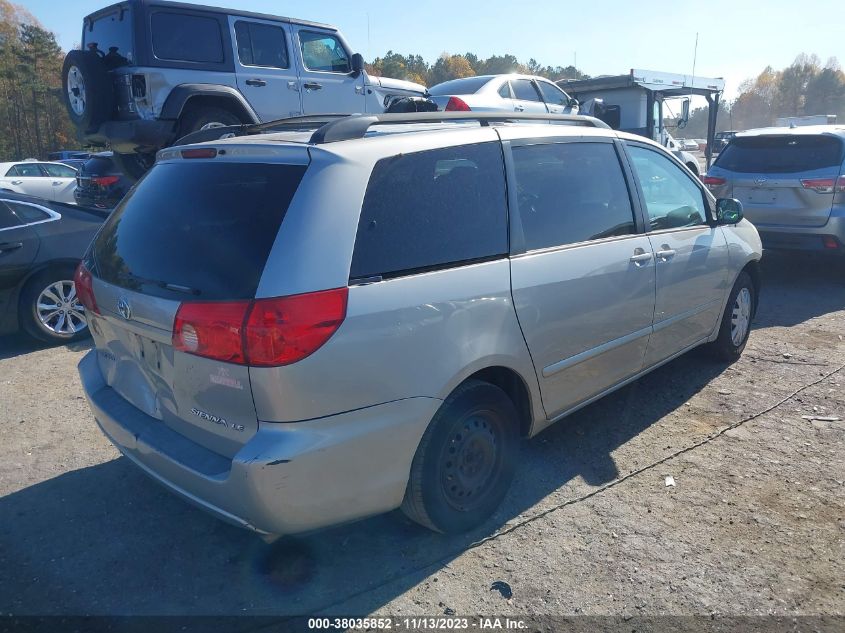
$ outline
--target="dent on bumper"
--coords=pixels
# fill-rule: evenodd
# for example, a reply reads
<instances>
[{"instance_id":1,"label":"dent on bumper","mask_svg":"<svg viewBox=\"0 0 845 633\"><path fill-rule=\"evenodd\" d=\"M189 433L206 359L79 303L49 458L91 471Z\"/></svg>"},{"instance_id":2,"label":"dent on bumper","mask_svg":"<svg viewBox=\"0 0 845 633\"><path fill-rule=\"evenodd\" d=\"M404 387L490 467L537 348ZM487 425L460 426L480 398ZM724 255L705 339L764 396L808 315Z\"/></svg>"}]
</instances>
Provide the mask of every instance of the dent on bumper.
<instances>
[{"instance_id":1,"label":"dent on bumper","mask_svg":"<svg viewBox=\"0 0 845 633\"><path fill-rule=\"evenodd\" d=\"M97 364L96 350L92 350L78 364L84 391L100 428L122 453L158 481L187 500L228 522L264 533L285 534L309 530L395 509L401 504L413 456L426 426L442 401L431 398L409 398L315 420L293 423L263 423L257 432L230 461L189 440L128 403L106 384Z\"/></svg>"}]
</instances>

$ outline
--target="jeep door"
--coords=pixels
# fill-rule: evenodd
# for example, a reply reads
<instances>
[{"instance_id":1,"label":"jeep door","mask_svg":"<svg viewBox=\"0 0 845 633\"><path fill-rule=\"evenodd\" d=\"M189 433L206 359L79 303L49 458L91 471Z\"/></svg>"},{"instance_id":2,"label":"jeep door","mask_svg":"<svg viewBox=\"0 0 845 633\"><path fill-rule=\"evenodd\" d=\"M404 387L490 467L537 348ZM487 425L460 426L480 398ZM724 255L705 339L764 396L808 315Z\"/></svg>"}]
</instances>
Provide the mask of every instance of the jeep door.
<instances>
[{"instance_id":1,"label":"jeep door","mask_svg":"<svg viewBox=\"0 0 845 633\"><path fill-rule=\"evenodd\" d=\"M308 26L291 24L296 40L303 111L305 115L328 113L364 113L366 108L365 97L364 73L359 73L356 77L352 72L351 53L337 32L331 32Z\"/></svg>"},{"instance_id":2,"label":"jeep door","mask_svg":"<svg viewBox=\"0 0 845 633\"><path fill-rule=\"evenodd\" d=\"M730 262L727 242L721 228L710 221L708 198L698 180L685 168L662 151L647 145L629 141L626 145L648 223L648 235L654 251L657 286L653 333L649 345L646 361L648 367L701 342L712 334L719 320L727 294L733 282L729 277Z\"/></svg>"},{"instance_id":3,"label":"jeep door","mask_svg":"<svg viewBox=\"0 0 845 633\"><path fill-rule=\"evenodd\" d=\"M511 275L514 306L539 379L544 407L550 419L564 413L641 371L651 330L654 306L655 268L650 241L642 231L642 224L624 176L627 167L620 158L621 148L610 138L594 138L583 142L577 137L565 140L533 139L512 141L511 217L512 235Z\"/></svg>"},{"instance_id":4,"label":"jeep door","mask_svg":"<svg viewBox=\"0 0 845 633\"><path fill-rule=\"evenodd\" d=\"M234 56L238 89L245 97L263 122L300 115L302 110L299 81L291 48L290 25L285 23L229 16L229 24L235 49Z\"/></svg>"}]
</instances>

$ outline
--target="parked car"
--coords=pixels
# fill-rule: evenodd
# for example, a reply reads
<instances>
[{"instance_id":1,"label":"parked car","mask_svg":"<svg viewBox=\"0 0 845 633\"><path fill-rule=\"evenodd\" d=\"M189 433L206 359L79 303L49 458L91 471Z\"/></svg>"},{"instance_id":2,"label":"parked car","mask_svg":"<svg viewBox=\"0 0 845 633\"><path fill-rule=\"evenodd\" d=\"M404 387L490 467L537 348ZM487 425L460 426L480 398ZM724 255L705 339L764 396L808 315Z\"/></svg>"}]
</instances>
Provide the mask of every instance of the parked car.
<instances>
[{"instance_id":1,"label":"parked car","mask_svg":"<svg viewBox=\"0 0 845 633\"><path fill-rule=\"evenodd\" d=\"M263 533L288 534L401 508L414 520L439 532L460 532L478 525L492 514L508 490L518 459L519 436L532 436L568 414L698 345L708 344L717 357L733 361L743 352L758 298L760 239L735 200L717 200L664 148L639 136L612 131L598 120L581 116L438 112L429 114L352 116L332 121L313 131L280 132L163 149L155 166L114 211L90 247L75 276L96 345L78 365L83 387L100 428L125 456L165 486L225 520Z\"/></svg>"},{"instance_id":2,"label":"parked car","mask_svg":"<svg viewBox=\"0 0 845 633\"><path fill-rule=\"evenodd\" d=\"M69 166L78 172L88 159L86 158L84 159L64 159L56 162Z\"/></svg>"},{"instance_id":3,"label":"parked car","mask_svg":"<svg viewBox=\"0 0 845 633\"><path fill-rule=\"evenodd\" d=\"M336 27L302 20L236 10L150 0L124 0L88 15L83 21L82 50L69 51L63 66L63 91L69 115L85 144L114 149L116 163L135 180L153 163L157 150L192 132L214 126L265 122L285 117L324 113L382 112L395 97L424 94L424 86L405 81L370 76L364 69L363 58L353 50Z\"/></svg>"},{"instance_id":4,"label":"parked car","mask_svg":"<svg viewBox=\"0 0 845 633\"><path fill-rule=\"evenodd\" d=\"M715 195L734 197L742 202L747 218L756 225L766 249L808 250L840 255L845 254L845 126L816 126L793 128L771 128L738 133L729 142L703 180Z\"/></svg>"},{"instance_id":5,"label":"parked car","mask_svg":"<svg viewBox=\"0 0 845 633\"><path fill-rule=\"evenodd\" d=\"M132 181L128 178L114 161L112 152L103 152L94 155L87 161L77 174L77 186L74 193L76 203L82 206L104 209L112 209L120 202L132 185Z\"/></svg>"},{"instance_id":6,"label":"parked car","mask_svg":"<svg viewBox=\"0 0 845 633\"><path fill-rule=\"evenodd\" d=\"M82 210L78 207L0 191L0 333L5 334L22 328L32 336L48 342L69 342L87 336L86 314L74 289L73 280L74 271L87 246L106 217L106 213Z\"/></svg>"},{"instance_id":7,"label":"parked car","mask_svg":"<svg viewBox=\"0 0 845 633\"><path fill-rule=\"evenodd\" d=\"M0 163L0 193L10 192L33 196L52 201L73 203L76 184L76 170L69 166L58 162L41 162L30 160L25 161Z\"/></svg>"},{"instance_id":8,"label":"parked car","mask_svg":"<svg viewBox=\"0 0 845 633\"><path fill-rule=\"evenodd\" d=\"M714 137L713 152L715 154L721 152L738 132L736 131L723 131L721 132L717 132Z\"/></svg>"},{"instance_id":9,"label":"parked car","mask_svg":"<svg viewBox=\"0 0 845 633\"><path fill-rule=\"evenodd\" d=\"M48 161L59 162L64 162L67 160L84 160L90 157L90 153L85 151L73 150L61 150L49 153L47 157Z\"/></svg>"},{"instance_id":10,"label":"parked car","mask_svg":"<svg viewBox=\"0 0 845 633\"><path fill-rule=\"evenodd\" d=\"M680 145L680 149L684 151L691 152L699 151L699 144L696 140L692 139L677 139L678 144Z\"/></svg>"},{"instance_id":11,"label":"parked car","mask_svg":"<svg viewBox=\"0 0 845 633\"><path fill-rule=\"evenodd\" d=\"M542 77L516 74L501 74L476 76L447 81L429 88L427 97L442 111L510 112L578 114L578 102L569 96L554 83Z\"/></svg>"}]
</instances>

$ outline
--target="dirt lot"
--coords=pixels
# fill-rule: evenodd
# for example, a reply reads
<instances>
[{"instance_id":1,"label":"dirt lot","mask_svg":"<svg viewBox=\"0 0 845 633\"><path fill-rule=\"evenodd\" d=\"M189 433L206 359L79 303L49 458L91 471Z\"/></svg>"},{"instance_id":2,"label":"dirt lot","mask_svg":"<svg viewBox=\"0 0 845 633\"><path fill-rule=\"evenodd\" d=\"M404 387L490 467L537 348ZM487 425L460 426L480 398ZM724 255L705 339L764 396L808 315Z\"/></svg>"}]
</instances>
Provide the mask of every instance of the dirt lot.
<instances>
[{"instance_id":1,"label":"dirt lot","mask_svg":"<svg viewBox=\"0 0 845 633\"><path fill-rule=\"evenodd\" d=\"M42 349L16 336L0 340L0 614L429 614L458 613L659 615L664 614L845 614L845 369L845 272L822 262L767 255L764 261L765 292L745 356L731 367L716 365L696 354L688 354L523 444L522 467L506 502L491 523L467 537L445 538L420 529L396 513L269 545L251 534L219 522L162 490L117 453L98 431L80 391L75 365L87 347Z\"/></svg>"}]
</instances>

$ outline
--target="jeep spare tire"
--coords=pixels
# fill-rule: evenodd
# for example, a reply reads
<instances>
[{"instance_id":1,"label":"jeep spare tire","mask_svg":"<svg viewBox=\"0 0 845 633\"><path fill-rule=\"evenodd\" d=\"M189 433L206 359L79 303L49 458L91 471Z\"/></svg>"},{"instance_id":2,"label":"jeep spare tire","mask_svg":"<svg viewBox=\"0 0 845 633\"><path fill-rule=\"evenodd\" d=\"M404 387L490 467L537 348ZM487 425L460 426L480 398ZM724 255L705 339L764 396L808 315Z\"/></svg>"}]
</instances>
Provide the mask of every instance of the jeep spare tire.
<instances>
[{"instance_id":1,"label":"jeep spare tire","mask_svg":"<svg viewBox=\"0 0 845 633\"><path fill-rule=\"evenodd\" d=\"M65 57L62 73L62 81L64 100L70 119L82 133L95 132L103 122L110 117L113 107L113 91L108 73L101 57L92 51L72 50Z\"/></svg>"}]
</instances>

